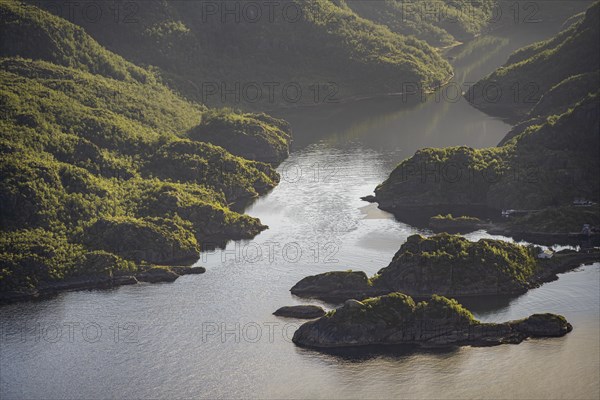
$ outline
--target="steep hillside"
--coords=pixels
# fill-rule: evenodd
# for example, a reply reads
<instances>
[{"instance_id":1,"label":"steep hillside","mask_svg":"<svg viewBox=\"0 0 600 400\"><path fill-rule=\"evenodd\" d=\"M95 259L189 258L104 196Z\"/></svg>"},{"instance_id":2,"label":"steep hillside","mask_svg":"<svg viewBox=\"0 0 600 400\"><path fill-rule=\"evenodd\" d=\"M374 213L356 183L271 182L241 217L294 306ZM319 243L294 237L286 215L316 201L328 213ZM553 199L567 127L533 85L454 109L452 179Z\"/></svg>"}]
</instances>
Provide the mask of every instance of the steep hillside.
<instances>
[{"instance_id":1,"label":"steep hillside","mask_svg":"<svg viewBox=\"0 0 600 400\"><path fill-rule=\"evenodd\" d=\"M170 2L154 0L142 3L131 12L132 23L116 23L110 15L93 22L75 14L74 22L82 26L101 43L113 51L140 64L157 66L168 83L188 97L218 106L242 104L255 107L303 103L324 103L356 95L367 95L401 91L405 82L418 82L426 89L436 86L451 76L451 68L432 47L423 41L394 33L384 26L358 16L351 8L325 0L288 1L267 7L261 2L252 6L236 1L208 2ZM82 10L88 2L84 1L79 6Z\"/></svg>"},{"instance_id":2,"label":"steep hillside","mask_svg":"<svg viewBox=\"0 0 600 400\"><path fill-rule=\"evenodd\" d=\"M381 208L403 217L417 209L429 206L433 212L453 212L486 215L486 210L517 209L533 209L570 204L575 198L600 199L598 171L600 167L597 152L600 147L599 114L600 100L597 92L578 102L573 108L561 115L550 117L541 125L531 126L501 147L480 150L464 147L420 150L412 157L404 161L393 171L388 179L376 188L376 198Z\"/></svg>"},{"instance_id":3,"label":"steep hillside","mask_svg":"<svg viewBox=\"0 0 600 400\"><path fill-rule=\"evenodd\" d=\"M569 97L565 99L561 98L563 104L572 104L573 98L580 99L588 93L590 86L573 84L575 83L567 81L574 76L592 74L597 76L600 65L599 45L600 29L598 22L600 18L600 5L597 1L587 10L585 17L551 39L533 44L517 51L509 59L506 64L473 86L465 97L475 106L491 114L518 120L528 117L539 117L540 108L533 109L543 96L561 95L565 92L553 93L552 89L566 81L570 90ZM547 117L552 114L540 114Z\"/></svg>"},{"instance_id":4,"label":"steep hillside","mask_svg":"<svg viewBox=\"0 0 600 400\"><path fill-rule=\"evenodd\" d=\"M598 22L600 3L596 2L588 9L584 18L553 38L527 47L514 53L507 64L477 84L467 97L479 107L496 114L510 115L521 119L496 148L477 150L465 147L421 150L398 166L386 181L376 188L376 197L380 207L404 218L421 208L425 214L453 212L484 215L502 209L537 209L570 205L576 197L596 201L600 200L600 161L597 156L600 145L599 61L598 57L599 39ZM513 84L523 88L529 81L539 86L540 96L531 99L530 103L505 101L487 102L478 97L479 90L487 85L496 84L509 94Z\"/></svg>"},{"instance_id":5,"label":"steep hillside","mask_svg":"<svg viewBox=\"0 0 600 400\"><path fill-rule=\"evenodd\" d=\"M246 132L260 134L262 142L253 149L256 157L241 158L212 143L210 137L195 137L189 134L215 118L215 113L202 105L185 100L160 82L153 72L143 69L104 49L79 27L37 8L11 1L0 3L2 43L0 63L0 104L2 115L0 122L0 292L30 289L49 282L79 276L107 276L133 270L144 263L169 263L195 259L203 246L214 245L230 239L250 238L266 228L259 220L230 210L231 203L246 201L266 192L278 183L279 177L271 164L250 160L271 157L268 162L279 163L287 154L291 138L288 124L265 115L237 114L227 110L220 110L221 122L215 141L230 141Z\"/></svg>"},{"instance_id":6,"label":"steep hillside","mask_svg":"<svg viewBox=\"0 0 600 400\"><path fill-rule=\"evenodd\" d=\"M19 56L25 58L45 60L66 67L70 67L122 81L136 81L141 82L154 81L153 75L143 69L128 62L121 57L106 50L94 40L82 29L70 23L66 20L43 11L35 7L27 7L19 2L12 0L4 0L0 3L2 20L0 27L0 47L2 57Z\"/></svg>"},{"instance_id":7,"label":"steep hillside","mask_svg":"<svg viewBox=\"0 0 600 400\"><path fill-rule=\"evenodd\" d=\"M441 47L447 46L470 39L483 31L494 17L494 1L486 0L478 2L466 1L445 0L436 2L416 2L392 0L371 1L349 0L343 0L346 5L360 16L386 26L393 32L403 35L411 35L426 41L432 46Z\"/></svg>"}]
</instances>

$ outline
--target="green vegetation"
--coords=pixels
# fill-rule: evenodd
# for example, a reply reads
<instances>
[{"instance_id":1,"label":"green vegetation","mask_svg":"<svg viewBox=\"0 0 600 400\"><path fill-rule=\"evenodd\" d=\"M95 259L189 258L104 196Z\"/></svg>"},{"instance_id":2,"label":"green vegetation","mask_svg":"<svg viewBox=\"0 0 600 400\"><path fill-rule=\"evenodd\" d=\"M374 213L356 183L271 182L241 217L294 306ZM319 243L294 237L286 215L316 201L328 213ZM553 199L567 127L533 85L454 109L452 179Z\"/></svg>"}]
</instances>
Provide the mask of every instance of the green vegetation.
<instances>
[{"instance_id":1,"label":"green vegetation","mask_svg":"<svg viewBox=\"0 0 600 400\"><path fill-rule=\"evenodd\" d=\"M298 282L291 290L292 294L304 297L313 297L328 301L340 302L349 299L361 299L396 292L422 297L438 294L446 296L468 296L524 293L536 282L536 274L540 271L536 257L536 249L498 240L482 239L474 243L460 236L442 233L427 238L420 235L410 236L395 255L389 265L370 278L362 271L335 271L307 277Z\"/></svg>"},{"instance_id":2,"label":"green vegetation","mask_svg":"<svg viewBox=\"0 0 600 400\"><path fill-rule=\"evenodd\" d=\"M20 2L12 0L3 0L0 5L2 13L2 20L0 24L2 57L13 57L18 56L30 59L39 59L49 61L55 64L80 70L122 81L134 81L142 83L156 81L152 74L105 49L94 40L82 29L57 16L42 11L34 6L27 6Z\"/></svg>"},{"instance_id":3,"label":"green vegetation","mask_svg":"<svg viewBox=\"0 0 600 400\"><path fill-rule=\"evenodd\" d=\"M432 220L437 221L463 222L476 223L480 222L482 221L478 218L472 217L467 216L453 217L451 213L446 215L438 215L431 218Z\"/></svg>"},{"instance_id":4,"label":"green vegetation","mask_svg":"<svg viewBox=\"0 0 600 400\"><path fill-rule=\"evenodd\" d=\"M362 17L386 26L393 32L403 35L410 35L426 41L432 46L441 47L452 45L472 38L483 31L492 16L494 2L489 0L477 2L458 0L446 0L439 2L427 4L419 4L419 2L403 2L395 0L367 1L345 0L341 2Z\"/></svg>"},{"instance_id":5,"label":"green vegetation","mask_svg":"<svg viewBox=\"0 0 600 400\"><path fill-rule=\"evenodd\" d=\"M29 289L37 287L41 283L59 280L69 277L86 276L110 276L114 273L121 272L134 272L137 268L133 262L126 261L115 255L102 251L89 251L79 244L69 243L65 237L40 228L35 229L26 229L9 232L3 231L0 237L0 293L17 289Z\"/></svg>"},{"instance_id":6,"label":"green vegetation","mask_svg":"<svg viewBox=\"0 0 600 400\"><path fill-rule=\"evenodd\" d=\"M19 291L62 280L87 275L111 276L115 273L135 271L143 263L170 263L197 258L201 245L251 237L266 228L259 220L230 210L230 205L265 193L278 183L279 177L272 165L240 157L210 142L210 137L190 138L189 133L211 121L219 121L218 135L225 144L246 133L258 135L265 142L256 154L256 159L273 152L285 157L291 139L287 123L265 115L237 114L229 110L213 112L203 105L186 100L164 85L152 70L139 67L103 48L80 28L40 9L13 1L0 2L2 53L0 60L0 214L1 234L0 259L0 290Z\"/></svg>"},{"instance_id":7,"label":"green vegetation","mask_svg":"<svg viewBox=\"0 0 600 400\"><path fill-rule=\"evenodd\" d=\"M235 113L228 109L206 111L203 115L201 122L187 134L192 140L207 142L220 146L233 154L248 159L278 164L289 155L289 144L291 140L291 129L288 123L282 120L276 119L265 114L249 114Z\"/></svg>"},{"instance_id":8,"label":"green vegetation","mask_svg":"<svg viewBox=\"0 0 600 400\"><path fill-rule=\"evenodd\" d=\"M240 10L244 2L229 1L217 2L216 11L208 13L205 2L151 2L138 9L135 15L136 23L116 23L108 16L92 22L79 18L75 19L90 35L112 51L141 65L154 65L166 83L189 98L202 101L210 105L239 104L249 107L289 104L282 92L283 86L291 82L298 83L302 89L301 103L316 103L358 95L400 92L405 81L419 83L425 88L433 87L447 80L451 74L451 68L432 47L423 41L395 33L385 26L361 17L347 6L326 0L293 0L274 6L273 13L261 5L261 18L249 22L242 10L238 12L238 20L235 15L223 16L223 9ZM219 90L213 95L207 95L205 83L214 83L221 89L233 89L238 82L241 86L251 82L263 83L278 82L273 100L269 98L269 90L264 86L262 96L256 101L250 101L241 94L237 100L233 94L222 99L223 90ZM318 96L312 85L321 85ZM335 89L324 87L331 82L335 83ZM360 78L368 75L368 80Z\"/></svg>"},{"instance_id":9,"label":"green vegetation","mask_svg":"<svg viewBox=\"0 0 600 400\"><path fill-rule=\"evenodd\" d=\"M416 326L434 321L452 321L461 325L475 325L479 324L472 314L455 300L436 295L431 296L429 300L416 303L412 297L399 292L395 292L383 296L368 298L359 302L350 300L351 305L328 312L322 319L336 324L369 325L380 325L387 328Z\"/></svg>"},{"instance_id":10,"label":"green vegetation","mask_svg":"<svg viewBox=\"0 0 600 400\"><path fill-rule=\"evenodd\" d=\"M477 242L471 242L461 236L444 233L426 238L419 235L410 236L394 257L390 265L379 271L376 285L384 286L390 291L399 291L413 295L427 295L434 293L452 296L505 293L519 293L527 290L531 279L538 268L533 249L502 241L487 239L482 239Z\"/></svg>"},{"instance_id":11,"label":"green vegetation","mask_svg":"<svg viewBox=\"0 0 600 400\"><path fill-rule=\"evenodd\" d=\"M434 216L429 219L429 227L436 232L460 233L465 233L483 228L484 221L478 218L467 216L453 217L451 213L446 215L440 215Z\"/></svg>"},{"instance_id":12,"label":"green vegetation","mask_svg":"<svg viewBox=\"0 0 600 400\"><path fill-rule=\"evenodd\" d=\"M598 60L599 33L597 21L600 13L600 3L596 2L587 11L584 18L553 38L527 47L515 53L506 65L477 84L468 97L475 105L495 114L501 114L505 108L514 116L524 117L496 148L482 149L456 148L419 150L411 158L402 162L375 191L380 207L402 217L403 210L425 206L447 210L464 207L477 207L482 216L492 210L511 209L539 209L569 205L577 197L599 202L600 198L600 184L597 172L600 168L597 152L600 146L599 117L598 111L600 104ZM517 83L523 89L527 83L534 83L540 90L538 96L525 103L513 100L511 88ZM476 91L491 83L499 84L503 97L501 102L482 102Z\"/></svg>"},{"instance_id":13,"label":"green vegetation","mask_svg":"<svg viewBox=\"0 0 600 400\"><path fill-rule=\"evenodd\" d=\"M510 227L515 230L521 230L533 232L572 233L577 233L581 232L583 225L588 224L594 227L600 226L600 209L597 205L587 207L576 207L572 206L556 207L551 207L538 212L532 213L525 216L511 219L509 223Z\"/></svg>"},{"instance_id":14,"label":"green vegetation","mask_svg":"<svg viewBox=\"0 0 600 400\"><path fill-rule=\"evenodd\" d=\"M445 320L454 319L469 324L476 324L480 323L476 320L471 312L465 308L454 299L449 299L445 297L436 295L432 295L431 299L427 302L418 302L415 312L420 315L423 320Z\"/></svg>"},{"instance_id":15,"label":"green vegetation","mask_svg":"<svg viewBox=\"0 0 600 400\"><path fill-rule=\"evenodd\" d=\"M378 186L375 190L377 200L381 208L392 211L398 206L447 205L460 205L464 204L485 206L488 201L487 193L492 185L500 178L506 174L508 166L506 160L509 156L510 148L495 148L479 150L465 147L454 147L444 149L430 148L418 150L415 155L399 164L390 175L388 179Z\"/></svg>"},{"instance_id":16,"label":"green vegetation","mask_svg":"<svg viewBox=\"0 0 600 400\"><path fill-rule=\"evenodd\" d=\"M599 145L598 124L598 114L599 98L597 94L588 96L564 114L547 118L540 126L531 126L513 137L500 147L488 149L453 148L441 149L428 149L417 151L413 157L404 161L393 171L388 179L376 188L376 198L382 208L393 212L399 207L428 205L453 206L480 206L490 209L533 209L570 204L576 198L584 198L596 201L600 198L597 170L600 166L596 153ZM437 176L430 174L433 169Z\"/></svg>"},{"instance_id":17,"label":"green vegetation","mask_svg":"<svg viewBox=\"0 0 600 400\"><path fill-rule=\"evenodd\" d=\"M295 333L292 341L296 344L318 348L347 347L374 345L392 345L405 344L431 346L479 345L486 346L520 342L529 337L554 337L563 336L573 329L563 316L551 314L536 314L522 320L499 323L481 323L466 309L457 302L442 296L434 295L429 300L416 303L411 297L401 293L392 293L384 296L367 299L361 302L349 300L341 307L316 320L305 323Z\"/></svg>"},{"instance_id":18,"label":"green vegetation","mask_svg":"<svg viewBox=\"0 0 600 400\"><path fill-rule=\"evenodd\" d=\"M546 116L559 115L567 111L574 104L580 101L583 93L586 94L591 90L600 86L600 71L596 70L585 74L574 75L567 78L553 87L542 96L540 100L530 112L530 116Z\"/></svg>"},{"instance_id":19,"label":"green vegetation","mask_svg":"<svg viewBox=\"0 0 600 400\"><path fill-rule=\"evenodd\" d=\"M192 231L192 224L176 216L170 219L158 218L151 218L115 217L98 219L83 229L80 240L87 248L102 250L116 254L124 258L139 262L146 261L152 263L170 263L180 261L196 261L200 249Z\"/></svg>"},{"instance_id":20,"label":"green vegetation","mask_svg":"<svg viewBox=\"0 0 600 400\"><path fill-rule=\"evenodd\" d=\"M574 76L591 73L597 74L600 63L600 56L597 51L600 34L600 28L597 22L600 17L600 3L596 2L587 10L584 18L574 23L551 39L533 44L517 51L510 57L506 64L479 82L470 89L466 96L471 103L491 114L519 119L538 116L528 114L543 96L552 95L551 89ZM558 94L567 96L559 99L564 104L573 104L583 98L589 93L594 93L597 86L570 85ZM488 99L496 94L486 95L486 88L494 87L493 91L502 94L495 102Z\"/></svg>"}]
</instances>

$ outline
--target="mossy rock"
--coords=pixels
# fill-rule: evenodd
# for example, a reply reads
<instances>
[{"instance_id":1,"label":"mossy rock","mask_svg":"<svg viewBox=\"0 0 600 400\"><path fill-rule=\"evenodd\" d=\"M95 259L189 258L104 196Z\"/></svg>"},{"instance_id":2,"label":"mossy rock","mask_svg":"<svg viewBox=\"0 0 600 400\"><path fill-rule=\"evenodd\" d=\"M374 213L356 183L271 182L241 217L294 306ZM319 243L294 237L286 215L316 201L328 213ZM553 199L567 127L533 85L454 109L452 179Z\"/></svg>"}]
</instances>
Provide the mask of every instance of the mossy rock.
<instances>
[{"instance_id":1,"label":"mossy rock","mask_svg":"<svg viewBox=\"0 0 600 400\"><path fill-rule=\"evenodd\" d=\"M547 313L544 314L535 314L522 320L512 322L512 324L516 330L532 337L563 336L574 328L568 323L564 316Z\"/></svg>"},{"instance_id":2,"label":"mossy rock","mask_svg":"<svg viewBox=\"0 0 600 400\"><path fill-rule=\"evenodd\" d=\"M0 39L5 55L0 62L0 99L2 115L0 122L0 221L2 234L0 285L1 290L34 290L41 285L58 288L61 281L77 280L73 285L93 285L94 280L111 285L111 279L133 282L126 274L134 273L140 261L166 263L197 258L200 240L203 244L238 239L248 239L267 228L257 219L232 211L230 204L251 199L272 189L280 180L272 165L243 158L213 144L189 140L185 134L199 124L207 109L204 105L190 101L168 87L164 78L156 68L143 68L104 48L82 28L26 2L9 0L0 2ZM286 122L266 115L248 114L249 127L261 127L277 149L289 128ZM239 113L222 109L218 114L224 119L236 119ZM220 132L225 137L232 135L235 124L225 124Z\"/></svg>"},{"instance_id":3,"label":"mossy rock","mask_svg":"<svg viewBox=\"0 0 600 400\"><path fill-rule=\"evenodd\" d=\"M298 282L291 290L292 294L302 297L315 297L326 301L339 302L349 299L359 299L395 292L399 292L418 297L428 297L435 294L455 297L521 294L539 283L540 277L545 275L552 268L543 269L538 263L535 249L528 247L499 240L483 239L476 242L472 242L458 235L443 233L428 237L417 235L410 236L395 255L389 265L370 278L362 271L336 271L307 277Z\"/></svg>"},{"instance_id":4,"label":"mossy rock","mask_svg":"<svg viewBox=\"0 0 600 400\"><path fill-rule=\"evenodd\" d=\"M299 305L297 306L288 306L282 307L275 311L273 315L291 318L308 319L312 319L321 317L325 315L325 312L322 307L313 305Z\"/></svg>"},{"instance_id":5,"label":"mossy rock","mask_svg":"<svg viewBox=\"0 0 600 400\"><path fill-rule=\"evenodd\" d=\"M377 286L386 288L390 291L399 291L416 296L428 296L435 293L447 296L463 296L509 294L524 293L530 286L530 282L538 268L533 250L526 247L497 240L482 239L474 243L457 235L440 234L427 238L417 235L411 236L395 255L390 265L378 271Z\"/></svg>"},{"instance_id":6,"label":"mossy rock","mask_svg":"<svg viewBox=\"0 0 600 400\"><path fill-rule=\"evenodd\" d=\"M167 268L159 267L153 267L141 273L136 276L139 281L144 282L152 283L167 282L173 282L180 277L178 274Z\"/></svg>"},{"instance_id":7,"label":"mossy rock","mask_svg":"<svg viewBox=\"0 0 600 400\"><path fill-rule=\"evenodd\" d=\"M321 299L327 301L342 301L351 298L361 299L378 294L377 289L373 286L365 273L361 271L335 271L304 278L291 288L291 293L300 297L309 297Z\"/></svg>"},{"instance_id":8,"label":"mossy rock","mask_svg":"<svg viewBox=\"0 0 600 400\"><path fill-rule=\"evenodd\" d=\"M430 300L417 303L409 296L401 293L392 293L381 297L367 299L361 302L350 300L341 307L316 320L305 323L294 333L293 340L298 345L318 348L349 347L375 345L392 345L407 344L428 347L444 347L465 345L486 346L508 343L519 343L529 337L546 337L563 336L571 331L572 327L563 317L552 314L537 314L523 320L503 323L482 323L476 320L471 313L454 300L439 296L433 296Z\"/></svg>"}]
</instances>

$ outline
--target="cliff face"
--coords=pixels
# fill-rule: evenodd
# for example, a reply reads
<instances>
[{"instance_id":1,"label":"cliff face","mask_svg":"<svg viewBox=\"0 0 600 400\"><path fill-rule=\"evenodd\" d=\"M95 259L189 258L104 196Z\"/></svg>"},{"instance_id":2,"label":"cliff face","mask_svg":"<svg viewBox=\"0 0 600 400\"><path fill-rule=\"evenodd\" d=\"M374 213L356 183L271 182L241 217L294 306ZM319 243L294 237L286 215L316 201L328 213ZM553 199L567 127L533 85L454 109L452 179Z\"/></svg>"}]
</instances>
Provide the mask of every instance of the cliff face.
<instances>
[{"instance_id":1,"label":"cliff face","mask_svg":"<svg viewBox=\"0 0 600 400\"><path fill-rule=\"evenodd\" d=\"M393 293L388 295L361 301L349 300L341 307L316 320L305 323L294 333L293 342L299 345L317 348L350 347L372 345L390 345L407 344L428 347L440 347L465 345L486 346L510 343L519 343L529 337L550 337L563 336L572 330L571 325L561 316L550 314L535 314L523 320L500 323L482 323L476 320L471 313L454 300L434 295L429 301L417 303L410 297L400 293Z\"/></svg>"}]
</instances>

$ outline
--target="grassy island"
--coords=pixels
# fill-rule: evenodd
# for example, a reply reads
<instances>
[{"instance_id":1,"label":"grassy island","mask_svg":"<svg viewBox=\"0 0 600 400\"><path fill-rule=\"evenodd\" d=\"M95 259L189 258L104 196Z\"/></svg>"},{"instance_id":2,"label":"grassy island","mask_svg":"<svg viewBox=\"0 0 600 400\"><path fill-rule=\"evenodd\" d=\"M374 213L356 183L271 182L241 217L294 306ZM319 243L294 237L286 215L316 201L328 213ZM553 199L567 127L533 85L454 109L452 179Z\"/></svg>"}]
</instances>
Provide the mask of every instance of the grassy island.
<instances>
[{"instance_id":1,"label":"grassy island","mask_svg":"<svg viewBox=\"0 0 600 400\"><path fill-rule=\"evenodd\" d=\"M479 346L488 346L509 343L519 343L529 337L550 337L563 336L573 329L563 316L551 314L536 314L522 320L499 323L482 323L476 320L471 313L454 300L434 294L428 301L416 302L411 297L401 293L392 293L384 296L367 299L363 301L349 300L341 307L316 320L305 323L294 333L293 340L298 345L318 348L349 347L373 345L394 345L405 344L426 347L442 347L466 345Z\"/></svg>"}]
</instances>

